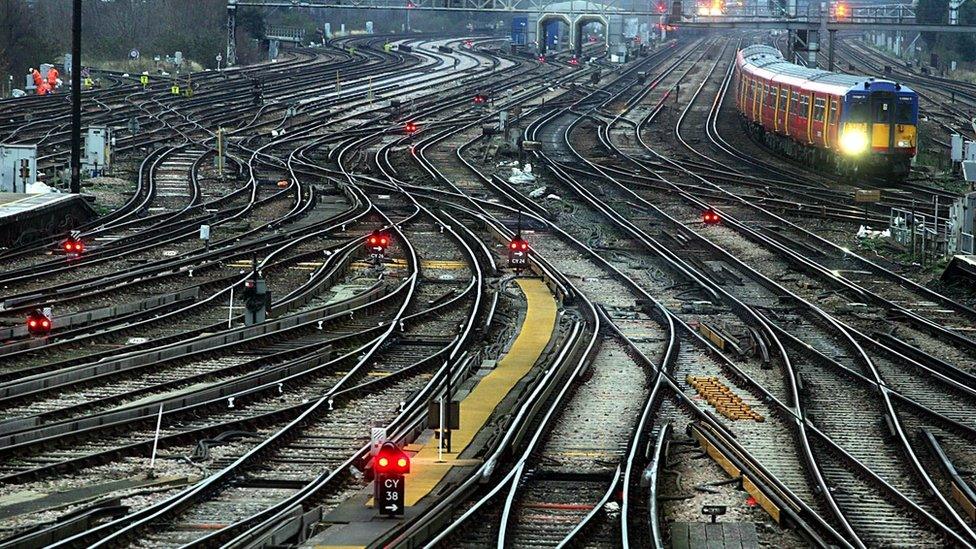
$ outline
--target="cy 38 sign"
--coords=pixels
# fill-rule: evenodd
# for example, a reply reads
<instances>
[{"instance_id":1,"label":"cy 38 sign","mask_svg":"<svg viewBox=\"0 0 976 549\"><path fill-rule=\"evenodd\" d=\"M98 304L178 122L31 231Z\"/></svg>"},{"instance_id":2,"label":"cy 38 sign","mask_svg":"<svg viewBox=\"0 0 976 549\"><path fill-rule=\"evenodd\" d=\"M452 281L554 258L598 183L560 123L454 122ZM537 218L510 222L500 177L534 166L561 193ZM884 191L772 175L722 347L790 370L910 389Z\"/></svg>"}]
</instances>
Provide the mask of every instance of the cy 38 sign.
<instances>
[{"instance_id":1,"label":"cy 38 sign","mask_svg":"<svg viewBox=\"0 0 976 549\"><path fill-rule=\"evenodd\" d=\"M403 475L394 475L392 476L381 476L376 479L378 489L377 506L380 514L388 516L402 516L404 512L405 481Z\"/></svg>"}]
</instances>

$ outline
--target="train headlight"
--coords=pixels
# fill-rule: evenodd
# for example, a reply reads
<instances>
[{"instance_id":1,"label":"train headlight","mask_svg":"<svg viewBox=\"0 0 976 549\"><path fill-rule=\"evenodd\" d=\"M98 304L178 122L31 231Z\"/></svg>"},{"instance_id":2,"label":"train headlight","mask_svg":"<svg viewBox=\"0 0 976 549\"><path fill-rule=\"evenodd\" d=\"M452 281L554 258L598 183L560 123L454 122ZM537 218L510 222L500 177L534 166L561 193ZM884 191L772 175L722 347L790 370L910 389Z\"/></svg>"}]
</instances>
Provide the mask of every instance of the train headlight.
<instances>
[{"instance_id":1,"label":"train headlight","mask_svg":"<svg viewBox=\"0 0 976 549\"><path fill-rule=\"evenodd\" d=\"M840 139L840 147L843 153L849 155L857 155L863 153L867 148L868 144L868 140L866 132L859 130L845 130Z\"/></svg>"},{"instance_id":2,"label":"train headlight","mask_svg":"<svg viewBox=\"0 0 976 549\"><path fill-rule=\"evenodd\" d=\"M912 146L910 140L898 140L897 142L897 146L903 148L908 148Z\"/></svg>"}]
</instances>

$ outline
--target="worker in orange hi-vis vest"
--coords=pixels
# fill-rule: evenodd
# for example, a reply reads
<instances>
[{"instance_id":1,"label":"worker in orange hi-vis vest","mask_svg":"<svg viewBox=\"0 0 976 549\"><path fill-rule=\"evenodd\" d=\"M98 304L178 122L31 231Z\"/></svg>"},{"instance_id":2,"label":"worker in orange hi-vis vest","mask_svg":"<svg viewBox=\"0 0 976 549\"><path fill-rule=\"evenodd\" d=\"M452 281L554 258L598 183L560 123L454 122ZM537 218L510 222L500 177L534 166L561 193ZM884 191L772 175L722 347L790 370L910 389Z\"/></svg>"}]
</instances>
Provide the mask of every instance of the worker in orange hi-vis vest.
<instances>
[{"instance_id":1,"label":"worker in orange hi-vis vest","mask_svg":"<svg viewBox=\"0 0 976 549\"><path fill-rule=\"evenodd\" d=\"M54 67L50 67L47 77L47 82L52 91L57 88L59 83L59 71Z\"/></svg>"},{"instance_id":2,"label":"worker in orange hi-vis vest","mask_svg":"<svg viewBox=\"0 0 976 549\"><path fill-rule=\"evenodd\" d=\"M31 74L36 87L40 88L43 81L39 71L37 69L31 68L29 72Z\"/></svg>"}]
</instances>

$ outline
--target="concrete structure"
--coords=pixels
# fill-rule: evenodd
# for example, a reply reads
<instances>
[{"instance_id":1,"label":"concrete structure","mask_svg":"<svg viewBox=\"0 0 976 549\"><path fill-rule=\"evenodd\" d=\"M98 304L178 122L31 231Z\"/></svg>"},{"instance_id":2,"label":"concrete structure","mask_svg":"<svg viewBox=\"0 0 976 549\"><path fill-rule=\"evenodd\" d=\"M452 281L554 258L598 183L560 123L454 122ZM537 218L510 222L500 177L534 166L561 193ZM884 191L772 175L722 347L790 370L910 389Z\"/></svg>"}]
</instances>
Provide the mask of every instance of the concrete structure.
<instances>
[{"instance_id":1,"label":"concrete structure","mask_svg":"<svg viewBox=\"0 0 976 549\"><path fill-rule=\"evenodd\" d=\"M569 1L547 4L540 8L538 12L528 14L527 42L530 47L534 45L540 54L552 49L552 44L545 44L545 26L555 20L566 29L570 49L578 55L582 50L583 27L590 23L597 23L603 26L605 33L605 42L612 52L618 52L625 47L623 32L624 19L617 8L611 5L581 0L569 0Z\"/></svg>"},{"instance_id":2,"label":"concrete structure","mask_svg":"<svg viewBox=\"0 0 976 549\"><path fill-rule=\"evenodd\" d=\"M34 194L12 193L0 193L0 246L12 246L23 245L48 236L64 233L94 218L95 212L82 196L76 194L56 193Z\"/></svg>"}]
</instances>

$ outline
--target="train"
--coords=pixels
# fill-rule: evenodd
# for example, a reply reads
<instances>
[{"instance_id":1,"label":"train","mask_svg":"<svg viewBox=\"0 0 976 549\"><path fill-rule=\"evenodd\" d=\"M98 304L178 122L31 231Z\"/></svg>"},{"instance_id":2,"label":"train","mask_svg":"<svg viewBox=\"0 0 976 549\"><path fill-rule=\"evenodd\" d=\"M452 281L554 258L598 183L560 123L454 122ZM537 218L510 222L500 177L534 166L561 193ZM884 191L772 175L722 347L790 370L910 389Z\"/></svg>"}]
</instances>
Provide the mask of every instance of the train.
<instances>
[{"instance_id":1,"label":"train","mask_svg":"<svg viewBox=\"0 0 976 549\"><path fill-rule=\"evenodd\" d=\"M894 180L905 180L917 151L918 96L913 90L894 81L836 73L802 66L787 61L778 49L764 45L752 45L738 51L734 72L737 110L748 132L768 146L818 169L829 168L844 176L853 177L862 174Z\"/></svg>"}]
</instances>

